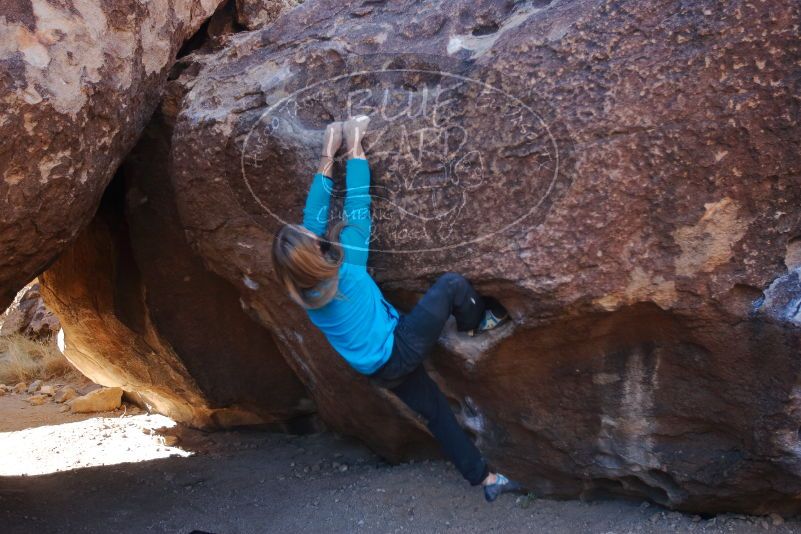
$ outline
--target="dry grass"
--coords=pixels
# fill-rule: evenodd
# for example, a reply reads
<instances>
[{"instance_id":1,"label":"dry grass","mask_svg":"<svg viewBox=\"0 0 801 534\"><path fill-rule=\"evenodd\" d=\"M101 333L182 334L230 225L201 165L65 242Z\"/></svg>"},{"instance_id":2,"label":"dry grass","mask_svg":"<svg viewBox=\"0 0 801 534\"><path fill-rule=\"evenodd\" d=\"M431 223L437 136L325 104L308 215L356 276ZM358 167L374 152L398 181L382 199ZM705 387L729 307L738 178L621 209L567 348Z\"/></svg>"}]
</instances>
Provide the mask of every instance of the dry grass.
<instances>
[{"instance_id":1,"label":"dry grass","mask_svg":"<svg viewBox=\"0 0 801 534\"><path fill-rule=\"evenodd\" d=\"M0 383L12 385L18 382L26 382L36 379L46 380L73 373L75 370L55 345L55 341L38 342L17 334L0 337Z\"/></svg>"}]
</instances>

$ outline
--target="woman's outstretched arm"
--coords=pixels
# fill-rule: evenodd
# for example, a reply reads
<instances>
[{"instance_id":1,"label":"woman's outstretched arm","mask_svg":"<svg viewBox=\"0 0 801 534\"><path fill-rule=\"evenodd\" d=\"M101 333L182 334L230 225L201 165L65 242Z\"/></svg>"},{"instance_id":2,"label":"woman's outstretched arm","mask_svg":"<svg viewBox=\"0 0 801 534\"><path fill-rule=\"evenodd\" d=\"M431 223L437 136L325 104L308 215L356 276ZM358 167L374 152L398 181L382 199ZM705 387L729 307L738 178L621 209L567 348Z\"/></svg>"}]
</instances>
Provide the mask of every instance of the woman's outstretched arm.
<instances>
[{"instance_id":1,"label":"woman's outstretched arm","mask_svg":"<svg viewBox=\"0 0 801 534\"><path fill-rule=\"evenodd\" d=\"M333 157L341 144L342 136L340 122L335 122L328 125L324 133L323 148L320 162L317 172L314 176L306 199L306 203L303 212L303 226L318 236L323 237L326 233L329 215L330 198L333 185L332 175L333 165Z\"/></svg>"},{"instance_id":2,"label":"woman's outstretched arm","mask_svg":"<svg viewBox=\"0 0 801 534\"><path fill-rule=\"evenodd\" d=\"M314 176L306 199L306 203L303 212L303 226L315 234L321 237L325 235L327 228L329 213L330 196L333 183L333 179L318 172Z\"/></svg>"},{"instance_id":3,"label":"woman's outstretched arm","mask_svg":"<svg viewBox=\"0 0 801 534\"><path fill-rule=\"evenodd\" d=\"M344 210L347 223L341 234L341 242L343 246L346 262L353 265L366 267L368 256L371 231L371 223L370 208L371 198L369 189L370 185L370 169L361 142L369 122L369 117L361 116L350 120L344 123L343 130L346 140L349 160L346 165L346 195L344 205Z\"/></svg>"},{"instance_id":4,"label":"woman's outstretched arm","mask_svg":"<svg viewBox=\"0 0 801 534\"><path fill-rule=\"evenodd\" d=\"M370 206L371 200L369 189L370 185L370 171L367 159L355 158L347 161L346 174L346 185L347 189L344 206L347 224L342 231L341 236L346 262L361 266L366 266L368 257L371 228Z\"/></svg>"}]
</instances>

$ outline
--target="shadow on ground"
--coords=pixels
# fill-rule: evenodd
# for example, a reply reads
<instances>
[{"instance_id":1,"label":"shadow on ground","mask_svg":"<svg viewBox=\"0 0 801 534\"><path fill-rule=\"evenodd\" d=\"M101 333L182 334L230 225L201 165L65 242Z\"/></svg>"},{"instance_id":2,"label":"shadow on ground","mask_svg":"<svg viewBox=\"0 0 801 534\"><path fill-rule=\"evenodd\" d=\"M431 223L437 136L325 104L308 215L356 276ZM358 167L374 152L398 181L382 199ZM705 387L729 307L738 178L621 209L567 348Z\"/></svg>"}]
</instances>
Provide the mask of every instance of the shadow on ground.
<instances>
[{"instance_id":1,"label":"shadow on ground","mask_svg":"<svg viewBox=\"0 0 801 534\"><path fill-rule=\"evenodd\" d=\"M595 502L532 500L504 496L492 505L485 503L479 490L469 487L445 462L428 462L390 466L356 443L331 434L294 436L247 431L208 434L184 429L180 434L179 445L194 452L193 456L164 458L145 462L83 468L41 476L0 477L0 522L5 533L134 533L155 532L188 533L196 529L220 534L282 532L534 532L562 533L585 532L619 533L702 532L714 533L801 532L801 523L793 519L774 526L771 517L721 516L709 519L667 511L652 505L620 501Z\"/></svg>"}]
</instances>

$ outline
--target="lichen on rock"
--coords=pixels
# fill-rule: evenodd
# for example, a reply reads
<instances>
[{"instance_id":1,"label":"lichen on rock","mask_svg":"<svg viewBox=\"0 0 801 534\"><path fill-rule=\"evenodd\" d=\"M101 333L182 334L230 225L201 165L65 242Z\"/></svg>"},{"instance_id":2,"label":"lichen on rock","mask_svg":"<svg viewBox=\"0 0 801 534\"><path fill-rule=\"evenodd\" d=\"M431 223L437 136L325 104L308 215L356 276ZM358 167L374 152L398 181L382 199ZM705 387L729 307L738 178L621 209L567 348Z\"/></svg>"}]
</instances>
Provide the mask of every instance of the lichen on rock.
<instances>
[{"instance_id":1,"label":"lichen on rock","mask_svg":"<svg viewBox=\"0 0 801 534\"><path fill-rule=\"evenodd\" d=\"M0 308L9 304L17 291L49 265L90 220L117 166L131 148L158 103L169 69L181 45L214 11L221 0L162 0L144 3L133 0L109 3L96 0L69 0L65 2L27 0L0 4L0 111L0 231Z\"/></svg>"}]
</instances>

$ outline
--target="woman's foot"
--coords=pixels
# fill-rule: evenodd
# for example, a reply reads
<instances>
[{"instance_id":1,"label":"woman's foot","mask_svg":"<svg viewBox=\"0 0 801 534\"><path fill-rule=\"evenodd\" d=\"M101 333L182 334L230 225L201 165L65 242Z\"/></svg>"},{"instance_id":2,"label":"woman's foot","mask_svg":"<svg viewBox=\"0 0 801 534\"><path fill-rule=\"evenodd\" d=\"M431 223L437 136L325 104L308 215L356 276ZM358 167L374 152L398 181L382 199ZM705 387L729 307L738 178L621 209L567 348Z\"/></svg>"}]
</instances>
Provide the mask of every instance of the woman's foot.
<instances>
[{"instance_id":1,"label":"woman's foot","mask_svg":"<svg viewBox=\"0 0 801 534\"><path fill-rule=\"evenodd\" d=\"M342 124L342 130L345 138L347 154L349 158L357 158L366 159L364 151L362 147L362 141L367 130L370 120L369 116L363 115L352 118Z\"/></svg>"},{"instance_id":2,"label":"woman's foot","mask_svg":"<svg viewBox=\"0 0 801 534\"><path fill-rule=\"evenodd\" d=\"M338 121L328 124L324 132L323 145L320 164L318 170L319 173L329 177L332 176L334 157L341 145L342 141L342 122Z\"/></svg>"},{"instance_id":3,"label":"woman's foot","mask_svg":"<svg viewBox=\"0 0 801 534\"><path fill-rule=\"evenodd\" d=\"M518 483L511 480L499 473L491 473L482 484L483 485L485 498L488 502L494 502L502 493L520 493L524 492L523 486Z\"/></svg>"},{"instance_id":4,"label":"woman's foot","mask_svg":"<svg viewBox=\"0 0 801 534\"><path fill-rule=\"evenodd\" d=\"M486 306L482 317L477 327L468 331L468 335L475 336L504 324L509 320L509 313L499 302L489 297L485 297Z\"/></svg>"}]
</instances>

